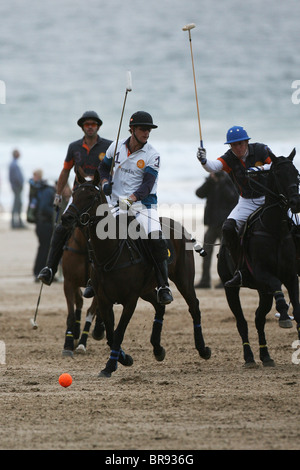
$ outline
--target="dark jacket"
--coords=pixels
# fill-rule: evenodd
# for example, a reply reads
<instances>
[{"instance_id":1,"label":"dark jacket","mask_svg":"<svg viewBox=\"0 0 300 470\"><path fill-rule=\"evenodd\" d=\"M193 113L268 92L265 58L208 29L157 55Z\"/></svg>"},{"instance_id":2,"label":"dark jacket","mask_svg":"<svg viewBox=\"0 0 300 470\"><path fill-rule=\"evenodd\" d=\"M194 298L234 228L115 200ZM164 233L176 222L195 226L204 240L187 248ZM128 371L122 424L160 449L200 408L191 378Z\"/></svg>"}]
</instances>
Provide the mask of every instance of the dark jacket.
<instances>
[{"instance_id":1,"label":"dark jacket","mask_svg":"<svg viewBox=\"0 0 300 470\"><path fill-rule=\"evenodd\" d=\"M203 185L196 190L196 195L200 198L207 198L204 214L204 224L208 226L221 227L224 221L227 217L238 201L238 194L231 180L227 174L222 171L208 175Z\"/></svg>"},{"instance_id":2,"label":"dark jacket","mask_svg":"<svg viewBox=\"0 0 300 470\"><path fill-rule=\"evenodd\" d=\"M54 215L54 209L53 204L55 193L55 188L51 186L47 185L43 185L39 190L37 196L38 201L37 210L37 223L53 223Z\"/></svg>"},{"instance_id":3,"label":"dark jacket","mask_svg":"<svg viewBox=\"0 0 300 470\"><path fill-rule=\"evenodd\" d=\"M248 144L249 152L245 162L235 156L235 155L230 148L223 156L217 159L223 162L224 171L228 173L235 185L241 196L248 199L259 197L263 195L265 191L261 186L256 190L257 186L252 185L250 179L246 175L246 171L249 167L260 166L267 163L272 163L269 154L269 149L265 144L259 143ZM256 175L256 179L261 185L266 186L266 175L262 174Z\"/></svg>"}]
</instances>

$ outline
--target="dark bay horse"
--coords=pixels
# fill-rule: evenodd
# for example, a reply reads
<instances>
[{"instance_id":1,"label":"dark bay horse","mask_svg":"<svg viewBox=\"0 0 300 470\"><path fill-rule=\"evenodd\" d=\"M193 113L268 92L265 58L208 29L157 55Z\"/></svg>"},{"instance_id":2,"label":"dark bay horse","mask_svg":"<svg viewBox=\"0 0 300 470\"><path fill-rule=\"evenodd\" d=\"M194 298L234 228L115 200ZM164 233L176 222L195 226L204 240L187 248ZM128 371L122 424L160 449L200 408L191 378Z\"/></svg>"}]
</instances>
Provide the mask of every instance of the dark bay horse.
<instances>
[{"instance_id":1,"label":"dark bay horse","mask_svg":"<svg viewBox=\"0 0 300 470\"><path fill-rule=\"evenodd\" d=\"M94 299L87 311L84 327L80 337L81 315L84 301L82 296L81 287L85 287L89 277L90 267L86 236L82 228L75 227L69 239L66 244L62 258L62 267L64 279L64 292L67 304L68 312L66 324L67 324L64 347L62 352L63 356L73 356L73 351L76 345L77 347L75 351L79 353L86 353L87 341L92 322L95 318L95 325L92 334L93 338L97 340L103 339L105 330L104 324L98 311L96 299Z\"/></svg>"},{"instance_id":2,"label":"dark bay horse","mask_svg":"<svg viewBox=\"0 0 300 470\"><path fill-rule=\"evenodd\" d=\"M99 237L99 225L118 227L120 217L115 218L108 207L106 198L102 190L98 187L99 181L99 175L97 171L93 181L85 181L81 176L77 175L80 185L73 191L73 200L68 209L69 215L73 215L79 225L88 226L93 266L91 279L96 295L99 310L104 321L107 340L111 353L105 367L100 373L99 377L109 377L117 368L118 362L129 367L133 362L132 358L123 351L121 347L126 329L135 310L139 298L148 301L154 306L155 316L150 340L153 347L154 356L158 360L164 360L165 352L160 343L165 307L157 302L156 288L156 282L152 263L144 252L140 245L140 240L133 242L126 234L125 238L119 237L119 230L115 230L116 236ZM210 348L205 346L202 330L199 303L195 293L194 284L195 265L193 251L185 248L188 241L185 230L180 224L168 219L164 219L163 226L168 222L170 227L169 240L169 246L171 254L171 261L169 265L169 276L187 302L193 322L195 346L201 358L209 359L211 355ZM113 304L121 304L123 307L119 322L115 329L113 308Z\"/></svg>"},{"instance_id":3,"label":"dark bay horse","mask_svg":"<svg viewBox=\"0 0 300 470\"><path fill-rule=\"evenodd\" d=\"M264 205L248 218L246 231L242 239L242 246L244 259L249 271L242 286L258 290L259 304L255 314L255 323L258 335L260 358L264 366L275 366L269 354L264 330L266 318L272 307L273 299L275 299L276 308L280 315L279 325L283 327L292 327L288 311L288 307L282 289L282 284L286 287L293 309L293 313L297 326L298 336L300 340L300 319L299 288L297 272L297 259L295 245L291 231L291 221L288 215L289 210L293 213L298 213L300 209L300 197L298 193L299 179L299 174L293 163L295 152L295 148L288 157L271 155L272 165L267 177L267 187ZM247 323L242 310L239 293L240 287L225 287L225 292L228 304L235 317L238 331L242 339L244 359L247 367L255 366L254 356L249 343ZM235 268L226 247L222 243L218 257L218 273L223 283L230 279ZM251 180L254 188L256 180Z\"/></svg>"}]
</instances>

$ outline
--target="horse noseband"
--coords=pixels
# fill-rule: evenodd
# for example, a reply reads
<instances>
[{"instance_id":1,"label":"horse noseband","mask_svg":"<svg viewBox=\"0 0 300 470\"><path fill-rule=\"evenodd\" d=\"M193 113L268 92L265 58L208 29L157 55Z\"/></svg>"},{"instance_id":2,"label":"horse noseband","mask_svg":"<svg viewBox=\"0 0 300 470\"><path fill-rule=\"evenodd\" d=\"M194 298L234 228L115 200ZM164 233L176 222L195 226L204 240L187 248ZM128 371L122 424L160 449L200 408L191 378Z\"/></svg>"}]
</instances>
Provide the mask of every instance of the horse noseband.
<instances>
[{"instance_id":1,"label":"horse noseband","mask_svg":"<svg viewBox=\"0 0 300 470\"><path fill-rule=\"evenodd\" d=\"M87 212L83 212L85 213L82 213L79 217L80 224L84 226L88 225L90 221L90 214Z\"/></svg>"}]
</instances>

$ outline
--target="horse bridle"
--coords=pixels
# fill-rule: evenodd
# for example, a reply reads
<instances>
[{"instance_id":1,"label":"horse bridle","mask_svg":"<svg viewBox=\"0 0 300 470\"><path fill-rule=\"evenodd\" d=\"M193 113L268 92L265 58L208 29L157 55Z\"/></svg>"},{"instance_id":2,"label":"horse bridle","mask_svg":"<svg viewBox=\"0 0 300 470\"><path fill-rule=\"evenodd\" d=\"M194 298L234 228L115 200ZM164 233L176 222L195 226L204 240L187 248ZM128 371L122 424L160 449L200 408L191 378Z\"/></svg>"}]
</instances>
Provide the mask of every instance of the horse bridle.
<instances>
[{"instance_id":1,"label":"horse bridle","mask_svg":"<svg viewBox=\"0 0 300 470\"><path fill-rule=\"evenodd\" d=\"M279 194L277 194L273 191L267 187L260 183L252 179L252 183L254 183L258 186L262 187L264 190L264 192L268 192L276 201L281 207L288 208L288 199L299 194L299 186L300 176L298 171L298 184L295 183L290 185L286 188L288 195L287 197L282 190L282 186L276 173L276 172L271 169L261 173L271 173L272 171L275 180L275 184L278 189ZM292 160L284 160L276 163L276 167L285 164L293 164Z\"/></svg>"},{"instance_id":2,"label":"horse bridle","mask_svg":"<svg viewBox=\"0 0 300 470\"><path fill-rule=\"evenodd\" d=\"M85 182L76 187L73 191L74 194L79 188L85 187L94 188L95 188L97 192L95 193L94 198L91 203L88 204L84 209L80 210L78 208L74 202L72 201L68 209L72 208L74 209L76 213L76 218L78 222L79 220L80 225L85 226L89 224L91 220L90 212L89 212L95 204L96 203L100 202L101 198L100 192L100 188L96 186L91 182Z\"/></svg>"},{"instance_id":3,"label":"horse bridle","mask_svg":"<svg viewBox=\"0 0 300 470\"><path fill-rule=\"evenodd\" d=\"M275 170L274 172L273 172L273 173L275 181L275 184L278 189L279 195L276 197L279 197L280 202L278 203L282 202L286 208L287 206L288 208L288 200L295 196L299 195L299 172L297 172L298 184L294 183L290 185L286 188L287 196L285 196L283 191L281 182L278 177ZM278 162L275 169L279 166L285 164L292 164L294 163L290 160L283 160L285 161Z\"/></svg>"}]
</instances>

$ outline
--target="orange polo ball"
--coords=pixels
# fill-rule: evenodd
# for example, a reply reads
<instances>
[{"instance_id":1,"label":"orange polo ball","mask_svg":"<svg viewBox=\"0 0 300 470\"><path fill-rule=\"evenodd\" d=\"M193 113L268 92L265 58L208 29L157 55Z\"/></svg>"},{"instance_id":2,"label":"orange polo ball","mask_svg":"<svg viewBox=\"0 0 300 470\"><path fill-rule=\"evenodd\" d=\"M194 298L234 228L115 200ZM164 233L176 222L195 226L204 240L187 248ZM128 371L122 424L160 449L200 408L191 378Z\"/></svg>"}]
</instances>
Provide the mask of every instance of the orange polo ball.
<instances>
[{"instance_id":1,"label":"orange polo ball","mask_svg":"<svg viewBox=\"0 0 300 470\"><path fill-rule=\"evenodd\" d=\"M71 375L67 373L64 373L59 376L59 380L58 380L60 385L64 387L69 387L72 383L72 377Z\"/></svg>"}]
</instances>

